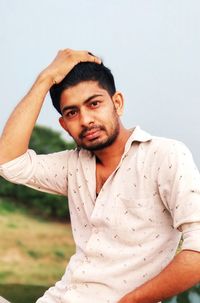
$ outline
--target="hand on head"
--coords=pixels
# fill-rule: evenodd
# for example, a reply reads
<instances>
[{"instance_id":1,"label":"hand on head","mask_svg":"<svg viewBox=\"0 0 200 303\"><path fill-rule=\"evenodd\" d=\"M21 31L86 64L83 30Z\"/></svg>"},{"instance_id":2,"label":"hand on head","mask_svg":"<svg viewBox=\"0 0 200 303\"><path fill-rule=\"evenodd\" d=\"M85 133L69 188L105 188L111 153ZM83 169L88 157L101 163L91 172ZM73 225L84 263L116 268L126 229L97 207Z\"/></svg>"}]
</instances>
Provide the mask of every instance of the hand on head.
<instances>
[{"instance_id":1,"label":"hand on head","mask_svg":"<svg viewBox=\"0 0 200 303\"><path fill-rule=\"evenodd\" d=\"M63 49L65 50L60 50L55 58L52 62L44 71L45 75L51 76L53 84L58 83L60 83L68 73L72 70L74 66L81 62L93 62L99 64L101 64L101 59L94 55L90 52L86 51L80 51L69 49Z\"/></svg>"}]
</instances>

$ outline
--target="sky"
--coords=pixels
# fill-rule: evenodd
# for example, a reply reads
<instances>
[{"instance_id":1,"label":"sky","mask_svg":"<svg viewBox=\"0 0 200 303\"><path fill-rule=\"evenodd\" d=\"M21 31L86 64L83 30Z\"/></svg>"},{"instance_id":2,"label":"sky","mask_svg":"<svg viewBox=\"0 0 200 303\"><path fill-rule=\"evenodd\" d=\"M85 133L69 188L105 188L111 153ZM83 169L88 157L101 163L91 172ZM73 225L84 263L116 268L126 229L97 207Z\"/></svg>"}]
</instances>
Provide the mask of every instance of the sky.
<instances>
[{"instance_id":1,"label":"sky","mask_svg":"<svg viewBox=\"0 0 200 303\"><path fill-rule=\"evenodd\" d=\"M200 125L199 121L200 103L200 0L72 0L0 0L0 80L1 84L0 97L0 132L10 113L15 106L26 93L39 73L52 61L59 49L67 48L88 50L100 56L104 62L112 71L115 77L117 89L123 93L125 98L125 108L123 122L127 128L139 125L144 129L154 135L173 138L184 142L192 152L196 163L200 168ZM58 121L59 116L53 108L48 95L37 123L61 131Z\"/></svg>"}]
</instances>

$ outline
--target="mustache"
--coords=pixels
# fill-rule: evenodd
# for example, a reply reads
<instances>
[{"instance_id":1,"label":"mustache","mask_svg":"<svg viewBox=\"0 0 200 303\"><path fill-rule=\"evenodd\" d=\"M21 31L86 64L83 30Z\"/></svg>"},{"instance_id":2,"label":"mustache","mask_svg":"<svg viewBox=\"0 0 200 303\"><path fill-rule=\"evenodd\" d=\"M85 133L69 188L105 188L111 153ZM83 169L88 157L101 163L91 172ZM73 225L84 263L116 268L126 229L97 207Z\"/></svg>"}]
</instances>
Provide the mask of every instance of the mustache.
<instances>
[{"instance_id":1,"label":"mustache","mask_svg":"<svg viewBox=\"0 0 200 303\"><path fill-rule=\"evenodd\" d=\"M87 133L88 132L94 130L105 130L105 127L104 126L94 125L91 127L84 127L84 128L79 135L79 139L83 139Z\"/></svg>"}]
</instances>

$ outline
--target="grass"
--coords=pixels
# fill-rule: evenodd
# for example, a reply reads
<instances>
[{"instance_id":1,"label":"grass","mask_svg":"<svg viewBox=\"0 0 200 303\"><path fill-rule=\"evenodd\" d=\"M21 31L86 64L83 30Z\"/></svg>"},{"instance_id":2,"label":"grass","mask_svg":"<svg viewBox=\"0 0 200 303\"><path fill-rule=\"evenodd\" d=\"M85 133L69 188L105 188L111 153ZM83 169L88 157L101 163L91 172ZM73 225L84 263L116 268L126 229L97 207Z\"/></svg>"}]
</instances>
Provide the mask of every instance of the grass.
<instances>
[{"instance_id":1,"label":"grass","mask_svg":"<svg viewBox=\"0 0 200 303\"><path fill-rule=\"evenodd\" d=\"M24 209L18 208L7 200L0 200L0 294L15 303L30 302L35 302L38 297L50 286L60 279L71 256L74 252L74 243L72 237L70 224L66 224L55 222L42 221L41 218L32 217ZM21 296L18 300L18 298L21 292Z\"/></svg>"},{"instance_id":2,"label":"grass","mask_svg":"<svg viewBox=\"0 0 200 303\"><path fill-rule=\"evenodd\" d=\"M0 214L3 215L10 213L17 212L17 211L26 212L26 210L20 206L17 207L15 202L14 204L13 201L8 198L0 198Z\"/></svg>"},{"instance_id":3,"label":"grass","mask_svg":"<svg viewBox=\"0 0 200 303\"><path fill-rule=\"evenodd\" d=\"M43 293L45 292L46 288L41 286L25 285L11 284L9 285L0 285L0 293L3 297L8 299L13 303L31 303L36 302L37 299L42 296Z\"/></svg>"},{"instance_id":4,"label":"grass","mask_svg":"<svg viewBox=\"0 0 200 303\"><path fill-rule=\"evenodd\" d=\"M66 224L51 222L47 222L38 217L31 217L29 213L24 209L20 207L16 208L16 204L12 204L12 201L0 199L0 295L8 299L13 303L33 303L52 285L60 279L71 256L74 252L74 243L72 237L70 224ZM189 291L181 294L176 298L175 302L180 303L197 303L200 299L196 301L190 301L189 294L193 294L200 295L200 284ZM166 300L165 303L170 303L172 300Z\"/></svg>"}]
</instances>

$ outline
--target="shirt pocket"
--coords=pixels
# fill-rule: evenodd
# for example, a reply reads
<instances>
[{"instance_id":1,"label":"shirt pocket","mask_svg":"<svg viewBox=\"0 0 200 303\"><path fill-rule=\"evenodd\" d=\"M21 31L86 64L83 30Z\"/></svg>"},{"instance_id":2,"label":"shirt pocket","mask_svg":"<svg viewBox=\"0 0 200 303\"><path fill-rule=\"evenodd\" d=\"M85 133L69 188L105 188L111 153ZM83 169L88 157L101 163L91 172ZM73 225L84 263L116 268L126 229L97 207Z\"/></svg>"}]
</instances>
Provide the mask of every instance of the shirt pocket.
<instances>
[{"instance_id":1,"label":"shirt pocket","mask_svg":"<svg viewBox=\"0 0 200 303\"><path fill-rule=\"evenodd\" d=\"M129 241L140 242L142 238L148 237L149 234L154 231L156 219L156 215L154 205L154 200L151 198L145 198L131 199L124 197L120 196L121 198L116 201L114 212L116 229L117 229L119 236L123 237Z\"/></svg>"}]
</instances>

